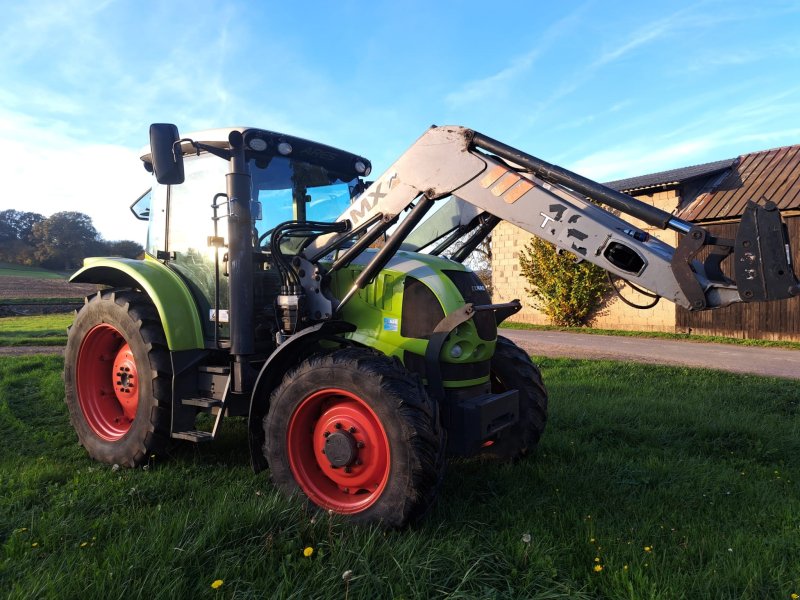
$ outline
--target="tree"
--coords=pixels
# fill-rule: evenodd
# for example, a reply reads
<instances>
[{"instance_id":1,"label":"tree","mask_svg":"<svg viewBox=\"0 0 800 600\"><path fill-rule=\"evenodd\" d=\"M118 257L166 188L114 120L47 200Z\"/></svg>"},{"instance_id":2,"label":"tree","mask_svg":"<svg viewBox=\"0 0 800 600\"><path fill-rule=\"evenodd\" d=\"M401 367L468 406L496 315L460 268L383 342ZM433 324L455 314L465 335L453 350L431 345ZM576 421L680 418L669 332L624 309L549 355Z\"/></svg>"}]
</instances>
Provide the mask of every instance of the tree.
<instances>
[{"instance_id":1,"label":"tree","mask_svg":"<svg viewBox=\"0 0 800 600\"><path fill-rule=\"evenodd\" d=\"M588 262L578 262L574 255L567 253L558 253L553 245L538 238L534 238L524 247L519 259L522 273L530 287L525 289L533 298L533 305L549 317L553 324L561 326L587 326L606 300L608 289L604 270Z\"/></svg>"},{"instance_id":2,"label":"tree","mask_svg":"<svg viewBox=\"0 0 800 600\"><path fill-rule=\"evenodd\" d=\"M492 276L492 237L490 233L470 254L464 262L479 278L486 288L487 291L491 297L493 293Z\"/></svg>"},{"instance_id":3,"label":"tree","mask_svg":"<svg viewBox=\"0 0 800 600\"><path fill-rule=\"evenodd\" d=\"M111 256L116 256L133 259L142 258L145 249L139 244L130 240L120 240L118 241L108 241L104 242L105 249L103 254Z\"/></svg>"},{"instance_id":4,"label":"tree","mask_svg":"<svg viewBox=\"0 0 800 600\"><path fill-rule=\"evenodd\" d=\"M31 264L35 262L35 243L32 232L34 225L44 220L44 216L38 213L19 211L11 209L0 212L0 260L22 264Z\"/></svg>"},{"instance_id":5,"label":"tree","mask_svg":"<svg viewBox=\"0 0 800 600\"><path fill-rule=\"evenodd\" d=\"M85 257L96 253L100 242L98 233L93 225L90 217L84 213L69 211L56 213L33 226L33 238L36 244L35 257L47 268L70 270L79 266Z\"/></svg>"}]
</instances>

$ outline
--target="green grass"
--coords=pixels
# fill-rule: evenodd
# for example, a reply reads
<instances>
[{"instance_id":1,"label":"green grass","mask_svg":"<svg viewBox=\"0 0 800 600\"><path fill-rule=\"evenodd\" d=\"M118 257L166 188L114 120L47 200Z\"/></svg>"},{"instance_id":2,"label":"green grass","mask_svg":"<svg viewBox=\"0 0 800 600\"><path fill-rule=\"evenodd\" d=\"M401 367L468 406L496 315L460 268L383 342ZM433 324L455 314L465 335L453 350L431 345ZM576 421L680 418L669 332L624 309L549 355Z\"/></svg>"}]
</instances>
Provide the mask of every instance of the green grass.
<instances>
[{"instance_id":1,"label":"green grass","mask_svg":"<svg viewBox=\"0 0 800 600\"><path fill-rule=\"evenodd\" d=\"M66 344L67 337L66 330L75 316L71 313L63 314L55 314L18 317L5 317L0 320L0 346L62 346Z\"/></svg>"},{"instance_id":2,"label":"green grass","mask_svg":"<svg viewBox=\"0 0 800 600\"><path fill-rule=\"evenodd\" d=\"M21 277L41 279L45 278L52 279L65 279L65 274L38 267L27 266L12 263L0 262L0 277L4 277L8 276L15 277Z\"/></svg>"},{"instance_id":3,"label":"green grass","mask_svg":"<svg viewBox=\"0 0 800 600\"><path fill-rule=\"evenodd\" d=\"M800 350L800 342L734 338L721 336L710 336L678 333L614 330L585 327L564 327L549 325L538 325L514 322L505 322L500 325L501 328L524 330L557 331L595 335L607 335L627 337L652 338L699 342L732 344L745 346L770 347Z\"/></svg>"},{"instance_id":4,"label":"green grass","mask_svg":"<svg viewBox=\"0 0 800 600\"><path fill-rule=\"evenodd\" d=\"M61 361L57 356L0 359L0 545L0 586L8 598L267 598L611 598L615 599L786 598L800 591L800 424L796 383L782 380L637 364L546 359L541 362L551 397L551 419L539 453L515 466L498 466L475 460L452 461L437 506L419 527L397 532L352 527L326 515L311 519L298 506L272 490L264 473L254 477L249 468L244 424L227 421L220 441L205 447L183 446L168 461L156 460L147 469L119 470L90 461L75 441L62 399ZM341 576L348 569L354 573L347 590ZM218 591L209 587L216 578L225 581ZM310 559L302 555L308 546L315 548Z\"/></svg>"}]
</instances>

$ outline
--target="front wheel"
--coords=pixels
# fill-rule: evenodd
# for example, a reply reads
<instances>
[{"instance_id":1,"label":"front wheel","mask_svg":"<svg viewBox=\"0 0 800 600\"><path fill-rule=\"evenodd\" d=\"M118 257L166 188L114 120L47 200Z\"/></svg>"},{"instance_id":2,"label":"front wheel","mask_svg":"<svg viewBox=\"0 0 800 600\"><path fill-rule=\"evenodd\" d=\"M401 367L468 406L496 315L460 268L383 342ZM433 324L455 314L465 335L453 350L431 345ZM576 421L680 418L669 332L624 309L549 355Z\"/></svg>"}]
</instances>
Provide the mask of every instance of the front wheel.
<instances>
[{"instance_id":1,"label":"front wheel","mask_svg":"<svg viewBox=\"0 0 800 600\"><path fill-rule=\"evenodd\" d=\"M518 460L535 449L544 431L547 418L548 397L539 368L534 364L527 353L510 340L498 335L495 353L491 362L491 389L494 394L516 388L519 393L519 421L502 432L499 438L484 450L485 454L503 460Z\"/></svg>"},{"instance_id":2,"label":"front wheel","mask_svg":"<svg viewBox=\"0 0 800 600\"><path fill-rule=\"evenodd\" d=\"M399 362L371 350L348 348L308 359L287 375L271 397L269 411L264 420L265 436L264 453L269 465L273 482L287 494L301 492L314 506L348 516L358 522L379 524L389 527L400 527L422 516L434 501L444 470L444 432L436 421L436 411L418 379L403 368Z\"/></svg>"},{"instance_id":3,"label":"front wheel","mask_svg":"<svg viewBox=\"0 0 800 600\"><path fill-rule=\"evenodd\" d=\"M169 438L171 391L170 361L163 330L156 309L144 294L128 291L106 291L90 298L77 314L68 334L64 368L65 398L71 421L79 440L93 459L107 463L133 467L145 462L150 454L164 449Z\"/></svg>"}]
</instances>

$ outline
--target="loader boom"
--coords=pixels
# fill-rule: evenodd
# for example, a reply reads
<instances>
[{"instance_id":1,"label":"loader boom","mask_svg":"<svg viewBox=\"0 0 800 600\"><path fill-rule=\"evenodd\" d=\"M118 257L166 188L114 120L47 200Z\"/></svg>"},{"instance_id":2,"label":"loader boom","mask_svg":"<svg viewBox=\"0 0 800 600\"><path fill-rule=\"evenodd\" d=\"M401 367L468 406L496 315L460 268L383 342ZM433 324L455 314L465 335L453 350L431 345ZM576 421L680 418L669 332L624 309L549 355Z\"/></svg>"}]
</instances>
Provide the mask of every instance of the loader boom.
<instances>
[{"instance_id":1,"label":"loader boom","mask_svg":"<svg viewBox=\"0 0 800 600\"><path fill-rule=\"evenodd\" d=\"M800 287L793 272L785 229L774 205L748 204L736 241L712 237L707 230L633 198L463 127L448 126L429 129L339 217L339 221L349 220L354 230L363 227L373 233L387 230L410 207L416 223L436 200L450 202L455 221L449 230L436 232L439 238L488 230L502 219L624 279L690 310L717 308L744 301L781 299L800 294ZM377 254L342 303L371 279L410 233L401 225L388 239L384 251ZM676 249L610 211L623 213L656 227L678 231L680 238ZM336 235L317 237L306 249L305 256L316 257L321 250L337 247ZM740 285L722 273L721 262L733 254ZM703 262L696 257L704 247L711 250Z\"/></svg>"}]
</instances>

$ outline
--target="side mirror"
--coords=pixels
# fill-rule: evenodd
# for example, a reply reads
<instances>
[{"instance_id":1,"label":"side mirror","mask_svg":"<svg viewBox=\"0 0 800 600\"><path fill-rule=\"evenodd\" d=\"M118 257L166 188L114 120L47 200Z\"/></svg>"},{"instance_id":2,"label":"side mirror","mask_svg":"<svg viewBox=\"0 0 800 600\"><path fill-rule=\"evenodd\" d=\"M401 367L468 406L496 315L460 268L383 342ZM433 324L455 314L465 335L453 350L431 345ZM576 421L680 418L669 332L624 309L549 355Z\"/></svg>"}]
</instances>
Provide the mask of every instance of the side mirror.
<instances>
[{"instance_id":1,"label":"side mirror","mask_svg":"<svg viewBox=\"0 0 800 600\"><path fill-rule=\"evenodd\" d=\"M183 157L180 147L175 148L180 139L178 129L174 124L157 123L150 126L150 142L153 170L159 184L182 184L185 178L184 174Z\"/></svg>"}]
</instances>

